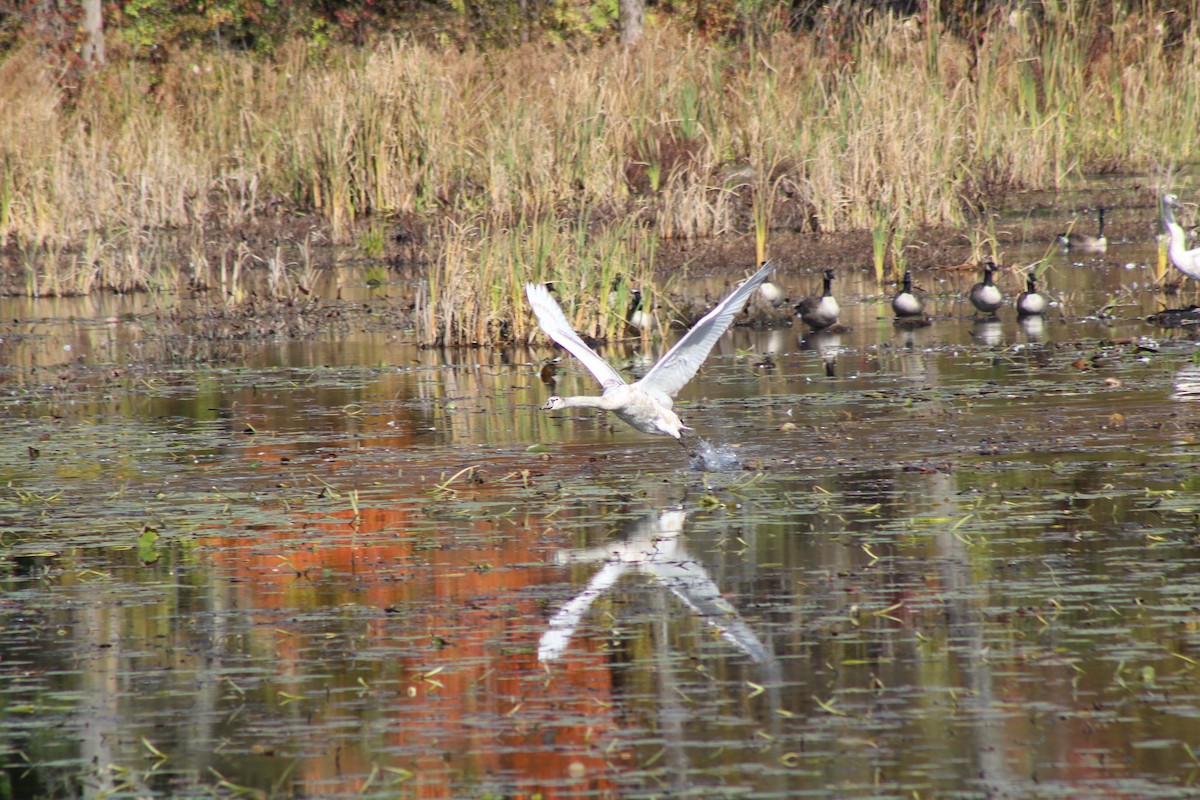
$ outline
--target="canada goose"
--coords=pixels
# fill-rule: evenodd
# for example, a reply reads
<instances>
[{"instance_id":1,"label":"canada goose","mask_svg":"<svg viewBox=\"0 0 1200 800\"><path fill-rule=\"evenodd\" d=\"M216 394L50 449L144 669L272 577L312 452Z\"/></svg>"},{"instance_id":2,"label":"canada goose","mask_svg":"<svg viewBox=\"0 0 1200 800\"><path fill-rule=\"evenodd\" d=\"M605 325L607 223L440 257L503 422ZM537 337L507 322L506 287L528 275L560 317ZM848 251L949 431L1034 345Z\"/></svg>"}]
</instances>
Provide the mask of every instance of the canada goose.
<instances>
[{"instance_id":1,"label":"canada goose","mask_svg":"<svg viewBox=\"0 0 1200 800\"><path fill-rule=\"evenodd\" d=\"M1084 252L1093 252L1098 253L1106 251L1108 243L1104 232L1105 216L1105 209L1101 206L1098 210L1098 227L1096 236L1077 232L1063 233L1058 236L1059 243L1068 249Z\"/></svg>"},{"instance_id":2,"label":"canada goose","mask_svg":"<svg viewBox=\"0 0 1200 800\"><path fill-rule=\"evenodd\" d=\"M993 314L1001 307L1003 300L1002 292L994 285L994 273L998 267L990 260L985 265L984 277L983 281L974 285L970 291L969 298L972 304L981 312L987 314Z\"/></svg>"},{"instance_id":3,"label":"canada goose","mask_svg":"<svg viewBox=\"0 0 1200 800\"><path fill-rule=\"evenodd\" d=\"M892 308L896 316L902 318L920 317L924 309L924 301L923 292L914 292L911 271L904 272L902 289L894 295L891 301Z\"/></svg>"},{"instance_id":4,"label":"canada goose","mask_svg":"<svg viewBox=\"0 0 1200 800\"><path fill-rule=\"evenodd\" d=\"M640 290L634 289L631 293L632 301L627 316L629 325L638 331L651 330L655 327L655 319L651 309L643 307L644 299Z\"/></svg>"},{"instance_id":5,"label":"canada goose","mask_svg":"<svg viewBox=\"0 0 1200 800\"><path fill-rule=\"evenodd\" d=\"M1200 281L1200 248L1188 250L1185 233L1182 228L1175 220L1174 209L1182 207L1175 194L1165 194L1162 199L1162 220L1169 237L1168 255L1173 265L1187 276Z\"/></svg>"},{"instance_id":6,"label":"canada goose","mask_svg":"<svg viewBox=\"0 0 1200 800\"><path fill-rule=\"evenodd\" d=\"M797 314L810 329L817 331L825 329L835 324L838 320L840 309L838 302L831 294L831 285L835 272L831 269L825 269L823 283L823 291L821 297L805 297L795 308Z\"/></svg>"},{"instance_id":7,"label":"canada goose","mask_svg":"<svg viewBox=\"0 0 1200 800\"><path fill-rule=\"evenodd\" d=\"M777 306L786 300L786 294L782 286L778 283L772 280L765 280L759 287L759 293L763 300L772 306Z\"/></svg>"},{"instance_id":8,"label":"canada goose","mask_svg":"<svg viewBox=\"0 0 1200 800\"><path fill-rule=\"evenodd\" d=\"M1034 273L1030 272L1027 277L1026 290L1020 294L1016 302L1016 306L1019 316L1043 315L1048 306L1048 301L1045 295L1038 291L1036 287L1037 280Z\"/></svg>"},{"instance_id":9,"label":"canada goose","mask_svg":"<svg viewBox=\"0 0 1200 800\"><path fill-rule=\"evenodd\" d=\"M673 410L673 398L694 376L721 335L729 328L752 294L775 267L768 262L723 300L698 322L639 380L628 384L616 370L586 344L570 325L558 304L543 285L527 283L526 294L542 330L552 339L576 357L601 384L603 391L600 396L550 397L542 408L549 411L570 408L593 408L609 410L639 432L671 436L684 445L681 432L688 430Z\"/></svg>"}]
</instances>

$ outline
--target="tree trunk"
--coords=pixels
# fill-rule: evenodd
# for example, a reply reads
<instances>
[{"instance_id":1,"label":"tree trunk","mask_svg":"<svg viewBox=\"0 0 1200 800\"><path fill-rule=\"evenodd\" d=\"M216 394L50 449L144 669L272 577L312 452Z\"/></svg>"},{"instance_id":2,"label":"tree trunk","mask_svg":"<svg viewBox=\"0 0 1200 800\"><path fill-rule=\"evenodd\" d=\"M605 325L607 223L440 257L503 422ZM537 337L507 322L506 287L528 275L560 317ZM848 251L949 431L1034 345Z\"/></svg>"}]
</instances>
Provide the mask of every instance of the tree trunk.
<instances>
[{"instance_id":1,"label":"tree trunk","mask_svg":"<svg viewBox=\"0 0 1200 800\"><path fill-rule=\"evenodd\" d=\"M82 49L81 56L85 64L90 68L94 68L104 65L106 61L101 5L101 0L81 0L83 12L83 22L82 26L85 37Z\"/></svg>"},{"instance_id":2,"label":"tree trunk","mask_svg":"<svg viewBox=\"0 0 1200 800\"><path fill-rule=\"evenodd\" d=\"M644 31L644 20L645 0L619 0L619 16L620 42L624 45L632 45L640 39Z\"/></svg>"}]
</instances>

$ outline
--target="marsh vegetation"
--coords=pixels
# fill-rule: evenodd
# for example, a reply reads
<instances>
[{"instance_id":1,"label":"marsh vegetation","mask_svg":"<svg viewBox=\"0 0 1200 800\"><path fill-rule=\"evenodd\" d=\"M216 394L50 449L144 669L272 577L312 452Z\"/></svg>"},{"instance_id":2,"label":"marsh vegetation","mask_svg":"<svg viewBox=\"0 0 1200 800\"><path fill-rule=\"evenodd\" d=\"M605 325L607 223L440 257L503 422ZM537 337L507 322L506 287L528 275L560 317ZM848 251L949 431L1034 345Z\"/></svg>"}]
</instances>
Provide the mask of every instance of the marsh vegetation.
<instances>
[{"instance_id":1,"label":"marsh vegetation","mask_svg":"<svg viewBox=\"0 0 1200 800\"><path fill-rule=\"evenodd\" d=\"M698 38L668 16L635 47L528 45L499 50L401 36L358 49L286 43L267 56L194 48L158 62L124 59L83 81L70 96L34 48L12 49L0 65L0 240L9 290L44 296L99 291L211 289L234 302L248 293L239 283L247 272L272 273L267 291L301 296L314 284L312 248L334 242L345 256L415 268L429 279L414 320L421 341L443 345L523 340L530 332L514 309L524 280L556 280L566 304L613 334L629 300L610 297L619 277L653 294L656 255L664 243L755 236L757 249L740 260L742 270L766 256L773 233L872 232L877 276L898 278L923 230L955 231L969 240L963 257L988 255L990 211L1012 190L1063 188L1086 173L1118 170L1167 178L1195 157L1200 123L1199 15L1183 9L1068 3L1039 5L975 20L968 37L939 14L844 13L808 31L773 27L729 42Z\"/></svg>"}]
</instances>

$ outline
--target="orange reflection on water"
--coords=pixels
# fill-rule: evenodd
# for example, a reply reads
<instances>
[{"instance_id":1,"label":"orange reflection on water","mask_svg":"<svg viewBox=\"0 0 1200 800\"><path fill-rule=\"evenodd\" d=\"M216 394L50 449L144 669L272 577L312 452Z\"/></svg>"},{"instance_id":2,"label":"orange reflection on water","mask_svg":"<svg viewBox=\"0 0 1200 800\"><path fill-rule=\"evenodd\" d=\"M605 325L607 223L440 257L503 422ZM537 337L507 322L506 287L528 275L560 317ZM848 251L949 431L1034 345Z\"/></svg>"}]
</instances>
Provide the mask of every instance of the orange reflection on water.
<instances>
[{"instance_id":1,"label":"orange reflection on water","mask_svg":"<svg viewBox=\"0 0 1200 800\"><path fill-rule=\"evenodd\" d=\"M508 796L575 797L582 789L600 797L613 792L611 773L630 757L626 751L610 747L616 731L611 674L604 653L584 641L551 672L537 662L537 641L548 612L540 586L563 580L560 569L545 563L548 546L556 543L544 520L527 516L451 520L440 530L415 505L403 504L308 518L296 517L297 527L204 537L218 573L224 573L233 604L253 610L256 638L276 671L272 691L297 700L311 715L305 736L316 737L329 726L344 732L348 714L371 735L301 743L323 754L301 760L292 777L312 793L359 792L375 766L414 772L419 797L460 797L464 785L494 786ZM289 621L300 616L320 619L320 632Z\"/></svg>"}]
</instances>

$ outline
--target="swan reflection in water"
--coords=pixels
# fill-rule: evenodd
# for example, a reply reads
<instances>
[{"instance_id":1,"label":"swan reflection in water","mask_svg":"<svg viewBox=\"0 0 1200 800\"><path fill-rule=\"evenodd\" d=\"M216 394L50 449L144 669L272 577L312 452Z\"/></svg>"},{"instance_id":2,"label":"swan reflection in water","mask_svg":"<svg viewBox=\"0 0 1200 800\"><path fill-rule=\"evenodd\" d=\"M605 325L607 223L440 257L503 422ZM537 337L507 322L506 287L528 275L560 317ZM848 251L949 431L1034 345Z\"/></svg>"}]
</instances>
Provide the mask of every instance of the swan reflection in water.
<instances>
[{"instance_id":1,"label":"swan reflection in water","mask_svg":"<svg viewBox=\"0 0 1200 800\"><path fill-rule=\"evenodd\" d=\"M759 663L773 663L773 655L743 621L734 607L725 599L700 562L690 555L680 537L687 512L681 509L670 509L659 513L651 513L634 524L629 535L623 540L592 548L561 551L556 558L561 563L603 562L603 566L591 579L585 588L563 606L551 619L539 642L538 657L541 662L553 661L564 653L578 625L593 602L607 591L628 571L649 575L668 589L694 613L719 632L722 637Z\"/></svg>"},{"instance_id":2,"label":"swan reflection in water","mask_svg":"<svg viewBox=\"0 0 1200 800\"><path fill-rule=\"evenodd\" d=\"M1177 369L1173 379L1174 391L1171 396L1173 400L1188 401L1200 401L1200 365L1190 364Z\"/></svg>"}]
</instances>

